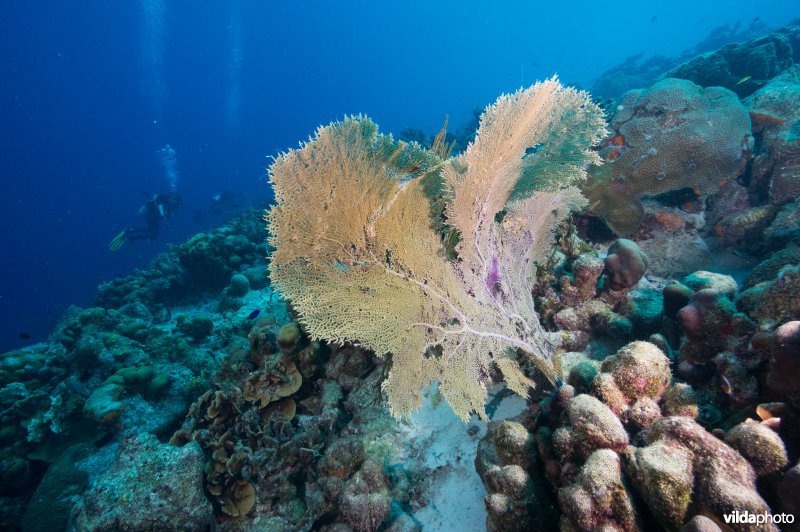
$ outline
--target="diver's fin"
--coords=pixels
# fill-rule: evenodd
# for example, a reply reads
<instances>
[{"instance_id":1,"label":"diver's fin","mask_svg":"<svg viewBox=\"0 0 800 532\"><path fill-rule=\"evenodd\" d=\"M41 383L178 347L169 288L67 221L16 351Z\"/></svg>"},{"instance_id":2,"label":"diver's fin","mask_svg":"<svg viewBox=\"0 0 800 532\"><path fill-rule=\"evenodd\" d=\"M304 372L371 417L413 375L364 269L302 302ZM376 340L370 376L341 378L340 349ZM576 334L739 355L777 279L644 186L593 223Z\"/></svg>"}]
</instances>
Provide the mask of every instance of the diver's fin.
<instances>
[{"instance_id":1,"label":"diver's fin","mask_svg":"<svg viewBox=\"0 0 800 532\"><path fill-rule=\"evenodd\" d=\"M113 239L109 244L109 249L113 252L119 250L124 244L127 238L127 229L125 229Z\"/></svg>"}]
</instances>

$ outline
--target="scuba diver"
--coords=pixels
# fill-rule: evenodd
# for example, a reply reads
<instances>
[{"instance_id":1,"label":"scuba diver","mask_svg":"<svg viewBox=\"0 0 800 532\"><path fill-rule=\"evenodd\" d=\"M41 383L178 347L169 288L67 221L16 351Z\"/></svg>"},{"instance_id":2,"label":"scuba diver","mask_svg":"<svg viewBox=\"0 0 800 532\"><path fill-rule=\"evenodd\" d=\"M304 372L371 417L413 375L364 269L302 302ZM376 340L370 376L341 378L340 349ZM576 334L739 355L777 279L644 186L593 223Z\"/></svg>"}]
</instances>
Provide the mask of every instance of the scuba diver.
<instances>
[{"instance_id":1,"label":"scuba diver","mask_svg":"<svg viewBox=\"0 0 800 532\"><path fill-rule=\"evenodd\" d=\"M139 214L145 218L146 226L138 228L126 228L109 243L109 250L114 251L119 250L127 240L152 240L158 237L161 222L165 221L175 215L182 205L183 199L181 195L175 192L164 192L150 196L147 202L139 209Z\"/></svg>"}]
</instances>

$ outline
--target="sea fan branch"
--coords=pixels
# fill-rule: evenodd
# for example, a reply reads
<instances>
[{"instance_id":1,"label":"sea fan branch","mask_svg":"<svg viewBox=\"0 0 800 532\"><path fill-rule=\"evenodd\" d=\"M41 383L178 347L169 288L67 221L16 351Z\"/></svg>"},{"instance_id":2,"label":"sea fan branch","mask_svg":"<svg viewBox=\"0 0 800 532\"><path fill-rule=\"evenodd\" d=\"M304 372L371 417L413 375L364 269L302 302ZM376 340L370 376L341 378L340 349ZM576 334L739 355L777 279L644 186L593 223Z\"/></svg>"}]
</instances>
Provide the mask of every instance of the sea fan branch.
<instances>
[{"instance_id":1,"label":"sea fan branch","mask_svg":"<svg viewBox=\"0 0 800 532\"><path fill-rule=\"evenodd\" d=\"M483 416L487 377L496 366L514 391L524 396L532 384L508 353L521 352L552 382L559 377L550 360L554 345L539 324L530 295L536 263L551 244L551 227L581 200L569 183L583 177L583 167L595 158L589 147L603 132L602 112L583 93L562 87L554 78L501 98L484 113L475 142L461 155L444 163L444 134L440 134L434 152L380 135L371 120L354 116L318 129L311 141L276 158L269 170L277 201L267 216L271 243L276 249L269 264L273 285L292 302L311 337L335 342L356 341L380 355L392 355L392 370L383 385L393 414L404 415L421 405L420 389L438 379L442 394L458 415L467 420L473 411ZM442 246L441 234L461 233L455 261ZM441 214L443 200L446 228L435 217Z\"/></svg>"}]
</instances>

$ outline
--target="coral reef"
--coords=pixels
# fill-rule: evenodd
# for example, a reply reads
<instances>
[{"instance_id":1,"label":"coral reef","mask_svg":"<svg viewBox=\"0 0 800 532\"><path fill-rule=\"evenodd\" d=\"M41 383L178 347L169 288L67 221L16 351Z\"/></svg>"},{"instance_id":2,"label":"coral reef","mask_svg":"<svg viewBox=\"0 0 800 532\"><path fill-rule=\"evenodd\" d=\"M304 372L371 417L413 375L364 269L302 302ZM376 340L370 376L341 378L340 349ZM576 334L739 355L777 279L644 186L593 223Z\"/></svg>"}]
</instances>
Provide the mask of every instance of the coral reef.
<instances>
[{"instance_id":1,"label":"coral reef","mask_svg":"<svg viewBox=\"0 0 800 532\"><path fill-rule=\"evenodd\" d=\"M160 443L152 434L144 433L123 438L112 466L96 480L91 488L84 493L76 508L75 528L81 530L115 529L130 530L172 529L179 523L179 529L196 530L210 527L213 522L212 509L203 492L202 477L204 458L198 444L192 444L179 448Z\"/></svg>"},{"instance_id":2,"label":"coral reef","mask_svg":"<svg viewBox=\"0 0 800 532\"><path fill-rule=\"evenodd\" d=\"M800 266L790 266L781 269L773 279L758 284L744 291L737 302L740 308L753 319L760 322L766 326L775 325L800 318Z\"/></svg>"},{"instance_id":3,"label":"coral reef","mask_svg":"<svg viewBox=\"0 0 800 532\"><path fill-rule=\"evenodd\" d=\"M562 521L567 529L585 530L612 529L626 531L637 530L636 516L630 494L624 485L620 458L618 454L609 449L599 449L590 455L579 472L573 483L559 490L559 503L563 512Z\"/></svg>"},{"instance_id":4,"label":"coral reef","mask_svg":"<svg viewBox=\"0 0 800 532\"><path fill-rule=\"evenodd\" d=\"M296 414L297 404L291 396L301 388L303 379L293 362L281 359L278 355L265 360L263 365L255 368L247 360L229 359L222 371L228 376L242 374L241 385L218 385L218 389L208 391L192 404L183 427L172 436L171 443L181 445L195 440L212 457L205 469L206 489L215 497L217 505L224 514L234 517L246 516L255 504L255 484L269 494L269 487L291 484L286 471L282 471L281 465L289 454L299 458L301 447L310 453L320 444L314 441L314 432L303 431L296 435L291 423ZM326 421L329 427L335 419Z\"/></svg>"},{"instance_id":5,"label":"coral reef","mask_svg":"<svg viewBox=\"0 0 800 532\"><path fill-rule=\"evenodd\" d=\"M40 531L63 530L68 528L74 503L84 492L89 482L89 474L76 465L80 460L84 459L92 453L93 449L90 445L78 444L67 449L49 469L33 494L20 523L24 530Z\"/></svg>"},{"instance_id":6,"label":"coral reef","mask_svg":"<svg viewBox=\"0 0 800 532\"><path fill-rule=\"evenodd\" d=\"M725 434L725 442L739 452L753 467L756 473L760 476L776 472L784 468L788 463L788 459L783 441L775 431L762 424L751 420L737 425Z\"/></svg>"},{"instance_id":7,"label":"coral reef","mask_svg":"<svg viewBox=\"0 0 800 532\"><path fill-rule=\"evenodd\" d=\"M788 321L776 328L769 338L770 368L767 378L767 384L774 390L791 394L795 394L800 391L800 321Z\"/></svg>"},{"instance_id":8,"label":"coral reef","mask_svg":"<svg viewBox=\"0 0 800 532\"><path fill-rule=\"evenodd\" d=\"M660 416L657 401L669 385L671 376L669 359L659 348L648 342L634 342L623 347L614 355L605 359L602 364L601 371L593 380L594 393L605 402L620 419L634 424L639 428L646 428L656 418Z\"/></svg>"},{"instance_id":9,"label":"coral reef","mask_svg":"<svg viewBox=\"0 0 800 532\"><path fill-rule=\"evenodd\" d=\"M585 190L593 211L601 215L609 226L619 235L628 235L639 229L644 213L640 198L688 188L695 189L700 194L709 194L717 191L721 181L734 180L743 170L751 147L750 120L746 110L734 93L719 87L703 88L687 80L668 78L658 82L648 89L630 91L623 97L609 123L613 135L600 152L606 163L593 169Z\"/></svg>"},{"instance_id":10,"label":"coral reef","mask_svg":"<svg viewBox=\"0 0 800 532\"><path fill-rule=\"evenodd\" d=\"M624 239L619 239L609 247L605 261L605 270L608 287L613 290L631 289L637 284L644 274L647 268L647 257L634 242Z\"/></svg>"},{"instance_id":11,"label":"coral reef","mask_svg":"<svg viewBox=\"0 0 800 532\"><path fill-rule=\"evenodd\" d=\"M798 464L787 471L780 485L778 493L782 504L785 511L796 515L800 512L800 464Z\"/></svg>"},{"instance_id":12,"label":"coral reef","mask_svg":"<svg viewBox=\"0 0 800 532\"><path fill-rule=\"evenodd\" d=\"M713 288L707 288L694 293L688 304L679 311L677 316L687 340L682 347L682 354L693 361L707 360L708 355L715 349L720 350L727 347L744 333L753 331L755 327L746 316L737 312L734 303L725 293Z\"/></svg>"},{"instance_id":13,"label":"coral reef","mask_svg":"<svg viewBox=\"0 0 800 532\"><path fill-rule=\"evenodd\" d=\"M677 65L678 59L656 55L643 60L642 53L627 58L620 64L603 72L592 86L591 91L594 97L616 99L629 90L634 88L650 86L661 74Z\"/></svg>"},{"instance_id":14,"label":"coral reef","mask_svg":"<svg viewBox=\"0 0 800 532\"><path fill-rule=\"evenodd\" d=\"M585 459L596 450L601 449L623 450L628 445L628 436L620 421L610 408L593 396L582 394L575 397L569 401L566 410L569 424L560 428L553 436L555 447L561 450L562 457L569 457L574 453L580 458Z\"/></svg>"},{"instance_id":15,"label":"coral reef","mask_svg":"<svg viewBox=\"0 0 800 532\"><path fill-rule=\"evenodd\" d=\"M781 438L766 426L753 422L737 425L726 434L724 443L692 419L698 412L693 389L683 383L670 386L669 360L657 347L643 342L633 342L603 363L603 371L595 376L592 387L596 396L559 393L543 419L547 424L539 428L537 437L548 479L558 488L560 507L570 526L579 530L592 530L606 521L626 530L637 529L643 509L636 504L628 483L643 500L651 514L663 527L678 528L699 512L721 523L725 514L739 507L752 512L768 512L769 508L756 489L756 473L764 475L782 469L788 463Z\"/></svg>"},{"instance_id":16,"label":"coral reef","mask_svg":"<svg viewBox=\"0 0 800 532\"><path fill-rule=\"evenodd\" d=\"M703 86L721 86L733 91L742 97L749 95L762 85L796 63L800 62L800 26L788 26L777 31L742 42L729 44L712 53L698 56L664 73L662 77L687 79Z\"/></svg>"},{"instance_id":17,"label":"coral reef","mask_svg":"<svg viewBox=\"0 0 800 532\"><path fill-rule=\"evenodd\" d=\"M170 439L176 447L198 442L208 459L203 472L205 490L212 496L217 520L230 529L268 528L293 530L314 528L319 522L336 523L357 530L374 530L386 523L403 520L408 515L393 508L409 498L406 474L391 467L396 445L386 432L391 424L381 398L378 384L383 369L375 366L370 353L350 346L324 346L317 342L309 342L297 322L290 322L275 331L276 325L257 321L250 332L250 345L231 354L222 365L213 388L194 401L182 426Z\"/></svg>"},{"instance_id":18,"label":"coral reef","mask_svg":"<svg viewBox=\"0 0 800 532\"><path fill-rule=\"evenodd\" d=\"M634 450L629 450L629 468L632 479L642 494L648 506L660 522L669 526L677 526L689 519L687 512L693 502L698 511L720 523L724 522L723 516L736 510L760 514L767 514L770 509L755 489L755 474L752 467L741 455L711 434L690 418L678 416L662 418L654 422L643 438L643 445ZM758 530L755 525L747 529Z\"/></svg>"},{"instance_id":19,"label":"coral reef","mask_svg":"<svg viewBox=\"0 0 800 532\"><path fill-rule=\"evenodd\" d=\"M263 267L266 250L259 212L249 211L224 226L209 233L199 233L173 250L158 256L147 270L136 272L132 275L115 279L100 286L95 302L98 307L113 309L119 308L128 303L145 305L153 314L158 315L163 311L163 306L168 303L172 306L181 302L190 302L210 293L218 293L240 269L249 282L263 287ZM261 267L253 271L253 267L261 262Z\"/></svg>"},{"instance_id":20,"label":"coral reef","mask_svg":"<svg viewBox=\"0 0 800 532\"><path fill-rule=\"evenodd\" d=\"M794 291L793 267L786 267L780 277L739 293L739 284L730 276L698 270L677 281L663 282L663 304L658 307L658 319L651 322L658 333L616 348L614 355L597 344L609 335L597 327L583 326L582 353L563 353L559 359L568 382L538 403L538 417L528 430L536 433L538 461L526 472L541 471L557 495L563 528L588 531L604 525L619 529L699 527L707 529L725 525L724 516L738 507L752 513L779 512L786 506L776 496L781 473L789 464L798 440L792 408L784 403L757 404L760 397L778 395L791 403L795 401L796 347L793 301ZM548 326L558 327L566 323L563 316L572 316L575 324L592 320L589 314L578 315L577 309L602 303L616 315L633 317L635 295L652 282L645 271L637 289L618 295L606 288L581 290L581 280L594 285L600 277L594 268L591 275L569 276L569 282L558 281L558 272L590 264L584 247L572 237L561 240L560 256L554 259L555 273L542 276L534 294L543 313L556 311ZM756 477L762 477L772 487L763 489ZM761 422L744 419L757 413ZM760 318L762 331L752 318Z\"/></svg>"},{"instance_id":21,"label":"coral reef","mask_svg":"<svg viewBox=\"0 0 800 532\"><path fill-rule=\"evenodd\" d=\"M800 69L800 26L789 27L688 60L647 85L674 60L628 61L597 84L612 93L640 78L642 87L604 104L614 130L602 141L601 107L553 80L502 98L476 121L471 145L467 128L456 137L407 131L408 144L379 134L371 121L358 116L321 128L310 142L279 157L270 170L279 201L269 216L274 249L265 242L261 213L253 211L165 251L147 268L101 285L93 307L68 309L48 341L0 355L0 528L11 530L118 529L389 531L468 527L492 530L773 530L775 526L725 522L733 511L765 516L800 512ZM568 211L584 206L574 187L586 163L602 160L583 189L589 197L586 213Z\"/></svg>"},{"instance_id":22,"label":"coral reef","mask_svg":"<svg viewBox=\"0 0 800 532\"><path fill-rule=\"evenodd\" d=\"M251 324L245 314L211 314L187 305L200 305L213 291L190 280L174 249L156 258L150 268L100 286L96 307L67 310L49 342L0 356L0 407L3 480L7 494L30 499L28 515L47 513L54 521L41 521L47 530L63 529L78 495L89 487L86 475L64 460L79 461L78 455L101 453L111 445L139 433L167 437L183 419L191 401L208 388L219 367L219 356L245 337ZM238 265L247 272L257 264L265 271L263 234L258 216L250 212L212 233L209 239L220 242L231 236L248 262ZM270 294L249 293L244 299L252 305L263 306ZM270 308L269 313L286 321L282 302L278 308ZM221 245L215 250L209 247L208 252L225 254L234 248ZM34 516L25 526L35 530Z\"/></svg>"}]
</instances>

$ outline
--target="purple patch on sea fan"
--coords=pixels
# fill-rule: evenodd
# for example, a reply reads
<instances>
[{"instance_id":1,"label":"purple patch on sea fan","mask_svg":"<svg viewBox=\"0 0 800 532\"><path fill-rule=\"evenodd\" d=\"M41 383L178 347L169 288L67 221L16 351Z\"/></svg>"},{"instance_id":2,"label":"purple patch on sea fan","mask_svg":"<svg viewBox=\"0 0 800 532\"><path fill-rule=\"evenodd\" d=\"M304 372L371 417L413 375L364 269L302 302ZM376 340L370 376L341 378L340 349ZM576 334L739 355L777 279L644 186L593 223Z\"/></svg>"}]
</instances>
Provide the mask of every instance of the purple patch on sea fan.
<instances>
[{"instance_id":1,"label":"purple patch on sea fan","mask_svg":"<svg viewBox=\"0 0 800 532\"><path fill-rule=\"evenodd\" d=\"M496 256L492 258L492 262L490 270L485 280L485 287L488 292L493 294L497 288L497 285L500 281L500 277L498 269L498 260Z\"/></svg>"}]
</instances>

